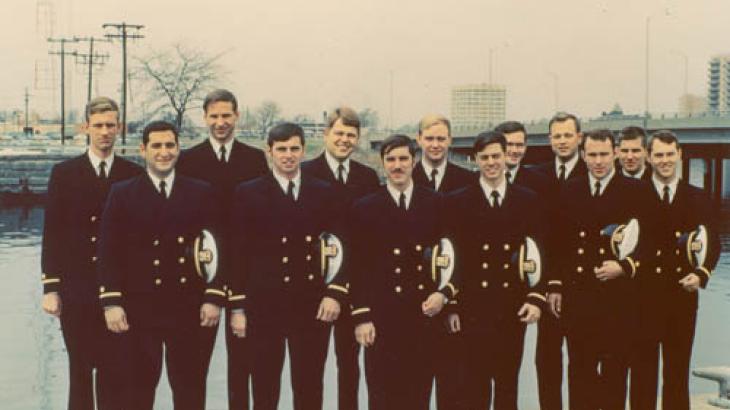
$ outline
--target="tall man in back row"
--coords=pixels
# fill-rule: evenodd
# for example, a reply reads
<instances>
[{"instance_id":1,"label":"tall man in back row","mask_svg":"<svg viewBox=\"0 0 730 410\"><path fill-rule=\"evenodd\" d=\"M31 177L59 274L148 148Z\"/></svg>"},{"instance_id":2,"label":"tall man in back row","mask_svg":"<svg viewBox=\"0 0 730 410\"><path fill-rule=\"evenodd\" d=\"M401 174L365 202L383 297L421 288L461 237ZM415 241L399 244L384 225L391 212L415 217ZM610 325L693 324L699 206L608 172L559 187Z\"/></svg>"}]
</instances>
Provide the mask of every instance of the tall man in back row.
<instances>
[{"instance_id":1,"label":"tall man in back row","mask_svg":"<svg viewBox=\"0 0 730 410\"><path fill-rule=\"evenodd\" d=\"M96 275L97 249L103 207L111 184L141 174L142 168L114 153L114 144L120 127L117 102L105 97L91 99L86 108L84 128L90 140L90 146L84 154L56 165L52 169L48 189L41 257L43 290L44 294L42 304L44 311L59 318L69 360L69 392L68 409L73 410L90 410L94 408L94 369L96 369L96 398L99 409L120 408L120 400L113 395L119 391L109 378L117 366L110 362L113 348L108 343L117 339L108 333L98 304Z\"/></svg>"},{"instance_id":2,"label":"tall man in back row","mask_svg":"<svg viewBox=\"0 0 730 410\"><path fill-rule=\"evenodd\" d=\"M343 106L335 109L329 114L324 134L325 150L320 156L302 164L302 172L330 183L336 205L332 208L337 212L346 212L354 201L377 189L379 185L378 176L373 169L350 158L357 147L360 135L360 120L356 112L351 108ZM354 336L354 327L350 312L350 302L348 299L341 307L341 312L334 324L334 339L337 362L338 410L356 410L358 406L359 366L358 359L360 348ZM348 244L347 238L341 238Z\"/></svg>"},{"instance_id":3,"label":"tall man in back row","mask_svg":"<svg viewBox=\"0 0 730 410\"><path fill-rule=\"evenodd\" d=\"M217 89L208 94L203 103L204 120L209 130L209 137L204 141L181 153L177 168L181 175L185 175L205 181L212 185L215 194L216 206L222 221L231 221L230 211L234 189L240 183L263 175L268 172L268 166L263 151L236 140L235 135L236 126L239 116L237 99L229 90ZM247 410L249 406L249 389L250 369L247 349L247 340L234 337L230 330L230 326L226 326L226 343L228 355L228 390L229 410ZM214 346L217 327L202 329L201 349L205 350L207 359L205 366L206 372ZM229 240L230 232L222 230L220 240L223 247L223 261L230 261L229 255L225 248ZM231 225L227 223L222 223L223 228Z\"/></svg>"}]
</instances>

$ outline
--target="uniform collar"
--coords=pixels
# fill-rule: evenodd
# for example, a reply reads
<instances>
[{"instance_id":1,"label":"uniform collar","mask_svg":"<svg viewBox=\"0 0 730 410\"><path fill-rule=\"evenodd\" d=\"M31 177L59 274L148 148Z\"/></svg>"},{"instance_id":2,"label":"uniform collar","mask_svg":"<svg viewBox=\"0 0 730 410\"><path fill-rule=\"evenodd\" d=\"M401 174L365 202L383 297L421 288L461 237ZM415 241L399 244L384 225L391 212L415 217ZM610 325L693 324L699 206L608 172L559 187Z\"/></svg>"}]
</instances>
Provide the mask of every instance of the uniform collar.
<instances>
[{"instance_id":1,"label":"uniform collar","mask_svg":"<svg viewBox=\"0 0 730 410\"><path fill-rule=\"evenodd\" d=\"M274 178L285 194L287 193L290 180L294 185L293 193L295 201L298 199L301 187L301 170L297 170L297 173L293 179L289 179L279 174L278 174L276 170L271 170Z\"/></svg>"},{"instance_id":2,"label":"uniform collar","mask_svg":"<svg viewBox=\"0 0 730 410\"><path fill-rule=\"evenodd\" d=\"M401 191L396 188L388 182L386 182L386 187L389 193L395 202L396 206L399 206L400 195L401 195ZM402 193L405 194L405 201L406 209L410 209L410 204L414 188L412 179L406 189Z\"/></svg>"},{"instance_id":3,"label":"uniform collar","mask_svg":"<svg viewBox=\"0 0 730 410\"><path fill-rule=\"evenodd\" d=\"M167 197L168 199L171 195L175 178L175 170L173 169L169 175L162 179L159 178L155 175L147 168L147 173L154 186L158 193L160 192L160 182L165 181Z\"/></svg>"},{"instance_id":4,"label":"uniform collar","mask_svg":"<svg viewBox=\"0 0 730 410\"><path fill-rule=\"evenodd\" d=\"M595 178L590 172L588 172L589 180L589 186L591 194L594 194L595 186L596 182L600 181L600 196L604 193L607 186L610 183L616 172L614 167L607 175L600 179Z\"/></svg>"},{"instance_id":5,"label":"uniform collar","mask_svg":"<svg viewBox=\"0 0 730 410\"><path fill-rule=\"evenodd\" d=\"M222 144L217 140L211 136L209 136L209 141L211 145L215 155L218 160L220 160L220 152L221 146L224 146L226 151L226 156L225 161L228 162L230 158L231 153L234 140L232 137L226 144Z\"/></svg>"},{"instance_id":6,"label":"uniform collar","mask_svg":"<svg viewBox=\"0 0 730 410\"><path fill-rule=\"evenodd\" d=\"M435 185L436 189L438 189L445 175L445 171L447 167L448 162L445 158L441 163L441 164L436 167L431 166L429 162L424 158L422 158L421 161L422 166L427 177L428 181L431 181L431 174L434 169L438 170L437 171Z\"/></svg>"},{"instance_id":7,"label":"uniform collar","mask_svg":"<svg viewBox=\"0 0 730 410\"><path fill-rule=\"evenodd\" d=\"M663 198L664 189L665 185L669 187L669 195L670 203L673 202L677 189L680 178L676 174L674 178L668 185L660 181L655 172L652 178L652 182L655 188L655 189L659 196L659 198Z\"/></svg>"},{"instance_id":8,"label":"uniform collar","mask_svg":"<svg viewBox=\"0 0 730 410\"><path fill-rule=\"evenodd\" d=\"M100 170L99 165L102 160L105 162L105 171L107 176L109 176L111 171L115 156L113 152L108 157L104 159L100 158L89 149L87 151L87 155L98 177Z\"/></svg>"},{"instance_id":9,"label":"uniform collar","mask_svg":"<svg viewBox=\"0 0 730 410\"><path fill-rule=\"evenodd\" d=\"M492 188L487 182L480 174L479 183L487 199L491 205L492 197L492 192L496 191L499 195L500 200L500 204L504 202L506 194L506 190L507 184L506 177L502 179L502 181L496 188Z\"/></svg>"},{"instance_id":10,"label":"uniform collar","mask_svg":"<svg viewBox=\"0 0 730 410\"><path fill-rule=\"evenodd\" d=\"M349 176L350 170L350 157L347 158L341 162L329 153L329 151L325 150L324 155L327 163L336 180L338 175L338 168L341 164L344 169L343 177L345 182L347 181Z\"/></svg>"},{"instance_id":11,"label":"uniform collar","mask_svg":"<svg viewBox=\"0 0 730 410\"><path fill-rule=\"evenodd\" d=\"M560 166L565 164L565 174L566 180L570 176L577 163L579 159L579 155L576 151L576 154L571 159L564 163L556 156L554 161L555 163L555 167L556 175L560 175Z\"/></svg>"},{"instance_id":12,"label":"uniform collar","mask_svg":"<svg viewBox=\"0 0 730 410\"><path fill-rule=\"evenodd\" d=\"M631 174L625 170L623 168L622 170L622 174L625 176L630 178L641 179L644 174L646 171L646 165L644 165L640 171L635 174Z\"/></svg>"}]
</instances>

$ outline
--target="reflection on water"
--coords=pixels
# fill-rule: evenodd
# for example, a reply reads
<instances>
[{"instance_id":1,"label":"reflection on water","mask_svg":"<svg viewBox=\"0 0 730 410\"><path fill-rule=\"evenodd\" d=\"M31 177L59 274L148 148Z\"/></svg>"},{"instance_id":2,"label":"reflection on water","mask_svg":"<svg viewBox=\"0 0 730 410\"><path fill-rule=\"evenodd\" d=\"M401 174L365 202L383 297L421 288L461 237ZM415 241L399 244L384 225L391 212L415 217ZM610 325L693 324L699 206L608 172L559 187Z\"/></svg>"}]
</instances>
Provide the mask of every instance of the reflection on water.
<instances>
[{"instance_id":1,"label":"reflection on water","mask_svg":"<svg viewBox=\"0 0 730 410\"><path fill-rule=\"evenodd\" d=\"M9 410L39 409L44 410L61 410L66 408L67 392L67 359L58 321L42 312L40 306L42 291L40 284L40 240L42 232L43 212L41 208L24 209L0 209L0 269L6 290L0 300L0 364L0 407ZM730 344L730 331L726 325L726 312L730 311L730 199L723 203L722 230L723 254L713 277L700 299L700 307L692 366L730 365L727 348ZM208 381L208 410L227 409L225 363L225 345L221 327ZM530 326L526 339L525 356L521 373L520 394L520 408L538 409L534 363L535 326ZM334 359L330 348L325 381L325 409L336 409L336 383ZM158 393L156 409L172 409L169 387L163 376ZM692 377L691 388L693 394L716 392L716 384ZM291 393L287 386L289 377L287 372L283 377L281 409L290 409ZM364 386L361 390L361 400L364 406Z\"/></svg>"}]
</instances>

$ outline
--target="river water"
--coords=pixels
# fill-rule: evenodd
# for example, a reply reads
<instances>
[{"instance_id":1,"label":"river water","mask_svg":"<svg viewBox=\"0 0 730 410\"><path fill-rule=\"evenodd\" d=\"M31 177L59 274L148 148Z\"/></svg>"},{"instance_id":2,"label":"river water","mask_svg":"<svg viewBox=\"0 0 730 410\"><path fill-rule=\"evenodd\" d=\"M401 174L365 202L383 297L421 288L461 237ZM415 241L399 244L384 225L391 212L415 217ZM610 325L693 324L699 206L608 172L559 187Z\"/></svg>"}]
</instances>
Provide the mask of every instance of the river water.
<instances>
[{"instance_id":1,"label":"river water","mask_svg":"<svg viewBox=\"0 0 730 410\"><path fill-rule=\"evenodd\" d=\"M5 292L0 300L0 408L7 410L60 410L66 408L68 383L66 354L58 320L41 312L40 305L42 291L40 283L40 244L43 220L43 208L31 208L0 209L0 266ZM719 265L708 286L701 294L692 367L730 365L730 329L727 325L727 315L730 310L730 200L724 200L722 208L723 227L722 231L723 251ZM222 410L227 409L225 362L225 345L221 326L208 380L207 409ZM535 325L528 328L520 386L520 408L529 410L538 408L534 361ZM333 353L331 347L325 377L325 409L336 409L336 379ZM172 409L170 390L163 374L157 396L156 409ZM696 395L716 392L716 384L692 377L691 392ZM285 365L282 387L281 409L291 409L291 392L288 386L289 375ZM362 408L366 408L364 384L361 390Z\"/></svg>"}]
</instances>

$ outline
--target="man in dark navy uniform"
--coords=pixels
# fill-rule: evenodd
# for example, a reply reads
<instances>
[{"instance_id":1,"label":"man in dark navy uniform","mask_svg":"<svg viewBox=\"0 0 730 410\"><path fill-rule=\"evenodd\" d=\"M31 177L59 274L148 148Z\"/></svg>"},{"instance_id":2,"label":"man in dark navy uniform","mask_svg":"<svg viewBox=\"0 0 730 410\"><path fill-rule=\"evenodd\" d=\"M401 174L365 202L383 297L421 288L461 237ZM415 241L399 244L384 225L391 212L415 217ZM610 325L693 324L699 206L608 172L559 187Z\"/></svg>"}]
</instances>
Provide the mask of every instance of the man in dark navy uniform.
<instances>
[{"instance_id":1,"label":"man in dark navy uniform","mask_svg":"<svg viewBox=\"0 0 730 410\"><path fill-rule=\"evenodd\" d=\"M342 106L334 109L327 119L327 127L324 132L325 151L318 157L302 164L303 175L309 175L329 182L334 193L334 199L337 203L334 207L335 212L346 212L354 201L379 188L379 180L375 170L352 159L351 156L357 146L360 134L360 121L356 112L351 108ZM337 362L338 409L343 410L349 409L356 410L358 406L359 369L358 356L360 349L354 337L354 327L351 317L349 299L341 307L341 312L334 324L334 339Z\"/></svg>"},{"instance_id":2,"label":"man in dark navy uniform","mask_svg":"<svg viewBox=\"0 0 730 410\"><path fill-rule=\"evenodd\" d=\"M239 183L259 177L269 172L264 152L235 139L236 124L239 118L237 99L229 90L217 89L208 94L203 103L204 120L209 130L208 139L187 150L182 152L176 168L180 174L203 180L212 185L217 199L217 206L221 221L230 221L231 217L229 212L235 188ZM250 369L247 348L247 340L235 337L230 331L230 326L226 326L226 333L229 410L243 410L249 408L249 389ZM202 348L209 351L205 367L206 372L215 343L217 326L203 329ZM222 246L226 243L231 233L223 231L221 239ZM230 261L228 253L224 249L223 254L224 262ZM222 223L222 229L230 225Z\"/></svg>"},{"instance_id":3,"label":"man in dark navy uniform","mask_svg":"<svg viewBox=\"0 0 730 410\"><path fill-rule=\"evenodd\" d=\"M211 186L204 182L175 173L175 166L179 153L178 132L172 124L156 120L144 128L140 149L148 170L145 174L114 185L104 212L100 242L99 295L108 329L126 336L126 345L131 367L132 391L128 408L152 410L163 361L163 348L175 409L202 410L205 404L205 365L208 352L200 348L200 327L215 327L226 296L223 277L219 275L209 284L197 273L191 246L204 228L215 233L217 215Z\"/></svg>"},{"instance_id":4,"label":"man in dark navy uniform","mask_svg":"<svg viewBox=\"0 0 730 410\"><path fill-rule=\"evenodd\" d=\"M498 125L495 130L505 136L506 142L506 153L505 160L506 164L505 177L508 183L519 185L527 188L542 196L546 195L550 185L550 180L546 175L531 168L525 167L522 162L527 150L527 134L524 125L516 121L507 121Z\"/></svg>"},{"instance_id":5,"label":"man in dark navy uniform","mask_svg":"<svg viewBox=\"0 0 730 410\"><path fill-rule=\"evenodd\" d=\"M249 338L254 356L252 360L253 403L256 410L277 409L280 393L280 385L285 349L288 345L295 409L322 409L324 367L328 346L331 323L339 316L341 303L349 293L346 275L338 275L328 284L323 277L319 235L336 230L332 207L336 205L332 188L325 182L301 173L300 162L304 154L304 132L297 124L283 123L271 128L267 142L273 166L272 173L238 186L233 206L232 239L233 262L229 299L232 310L230 325L235 336Z\"/></svg>"},{"instance_id":6,"label":"man in dark navy uniform","mask_svg":"<svg viewBox=\"0 0 730 410\"><path fill-rule=\"evenodd\" d=\"M647 140L646 133L643 128L636 126L627 126L621 132L619 138L619 143L617 149L617 155L621 171L624 176L630 177L647 181L651 180L652 172L651 168L647 164L647 152L646 148Z\"/></svg>"},{"instance_id":7,"label":"man in dark navy uniform","mask_svg":"<svg viewBox=\"0 0 730 410\"><path fill-rule=\"evenodd\" d=\"M109 378L114 367L106 350L113 338L107 333L103 317L98 305L96 272L98 239L103 207L111 183L129 178L142 172L141 167L114 154L113 147L120 125L118 119L118 105L107 97L98 97L88 102L84 127L90 142L89 150L81 156L63 162L53 167L48 188L48 201L46 207L41 261L44 292L42 306L46 312L60 318L63 335L69 357L69 409L94 409L93 372L97 371L96 386L98 409L114 408L118 403L112 394L116 393Z\"/></svg>"},{"instance_id":8,"label":"man in dark navy uniform","mask_svg":"<svg viewBox=\"0 0 730 410\"><path fill-rule=\"evenodd\" d=\"M357 325L355 331L358 342L365 347L365 368L370 409L427 409L437 353L434 344L440 322L434 321L446 302L456 294L458 281L454 278L439 290L431 277L430 261L425 260L424 251L436 244L440 236L439 219L441 215L440 196L431 190L414 184L411 175L413 169L415 149L410 139L403 135L393 135L383 141L380 152L387 179L387 185L356 202L350 214L353 242L353 256L351 284L353 305L352 316Z\"/></svg>"},{"instance_id":9,"label":"man in dark navy uniform","mask_svg":"<svg viewBox=\"0 0 730 410\"><path fill-rule=\"evenodd\" d=\"M562 410L563 358L562 349L565 331L560 319L562 293L552 291L557 290L562 284L560 278L552 278L548 276L546 280L548 304L548 309L538 323L538 332L535 358L540 406L542 410ZM551 224L546 228L550 231L554 230L553 224L561 225L564 221L556 219L558 217L555 203L562 185L569 179L586 175L587 171L585 164L580 158L579 149L582 138L580 123L577 117L571 114L558 113L549 121L549 139L555 156L553 160L539 165L534 169L548 177L549 185L544 194L545 198L544 205L547 210ZM561 252L563 245L549 240L545 250L551 260L554 253ZM553 269L548 275L556 273Z\"/></svg>"},{"instance_id":10,"label":"man in dark navy uniform","mask_svg":"<svg viewBox=\"0 0 730 410\"><path fill-rule=\"evenodd\" d=\"M466 378L463 382L461 395L467 398L466 409L490 409L493 397L495 409L517 409L519 369L521 365L526 324L537 322L546 299L540 288L530 289L525 281L521 280L518 265L512 258L527 236L542 243L545 233L542 227L546 221L542 212L534 206L538 196L529 189L507 182L505 175L507 141L500 132L484 132L477 137L472 151L481 171L480 179L463 189L453 192L446 197L446 236L453 238L462 286L458 298L456 319L460 324L466 344Z\"/></svg>"},{"instance_id":11,"label":"man in dark navy uniform","mask_svg":"<svg viewBox=\"0 0 730 410\"><path fill-rule=\"evenodd\" d=\"M719 211L704 192L680 179L677 168L681 162L682 151L675 133L664 130L653 133L649 146L649 160L654 171L650 183L652 193L648 205L653 210L642 230L642 242L646 241L649 245L643 247L640 270L638 275L640 323L639 342L632 368L631 387L631 409L656 410L658 377L659 349L660 345L663 365L662 382L662 409L690 409L689 392L689 370L698 305L698 289L706 287L719 258L720 244L718 233ZM698 266L689 265L687 250L680 247L678 238L694 229L703 224L708 232L707 253L703 264Z\"/></svg>"},{"instance_id":12,"label":"man in dark navy uniform","mask_svg":"<svg viewBox=\"0 0 730 410\"><path fill-rule=\"evenodd\" d=\"M648 199L648 191L641 182L622 176L615 168L615 147L612 133L608 130L597 130L584 133L581 153L589 171L588 175L574 178L566 182L561 191L558 203L560 225L554 224L553 241L560 244L560 248L554 248L551 260L561 284L554 286L552 291L562 295L562 317L567 329L569 364L569 399L571 409L623 409L625 405L627 368L636 327L636 299L634 278L636 274L636 250L627 250L625 255L615 255L613 239L605 230L612 225L624 225L634 218L642 227L646 213L644 209Z\"/></svg>"}]
</instances>

